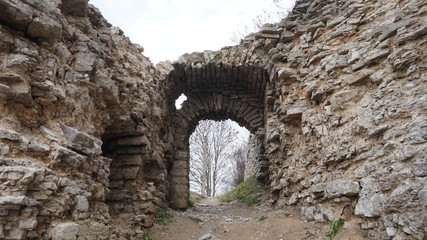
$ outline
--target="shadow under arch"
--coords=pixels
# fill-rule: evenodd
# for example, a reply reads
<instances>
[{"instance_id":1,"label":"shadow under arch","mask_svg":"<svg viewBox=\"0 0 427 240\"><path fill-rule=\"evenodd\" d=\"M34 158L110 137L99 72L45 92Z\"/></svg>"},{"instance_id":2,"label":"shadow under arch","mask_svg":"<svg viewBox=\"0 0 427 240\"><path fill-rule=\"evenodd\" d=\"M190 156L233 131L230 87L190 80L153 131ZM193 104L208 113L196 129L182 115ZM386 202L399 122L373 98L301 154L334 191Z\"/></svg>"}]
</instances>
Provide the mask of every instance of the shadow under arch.
<instances>
[{"instance_id":1,"label":"shadow under arch","mask_svg":"<svg viewBox=\"0 0 427 240\"><path fill-rule=\"evenodd\" d=\"M168 175L170 189L169 194L169 206L176 209L183 209L188 207L189 191L189 138L200 120L223 120L230 119L245 127L258 138L263 138L264 132L264 99L267 80L267 74L264 66L251 65L227 66L221 63L195 64L184 64L174 63L174 69L168 74L166 94L171 119L170 126L170 132L172 137L169 141L172 150L169 162ZM180 109L175 109L174 103L180 94L184 94L188 97Z\"/></svg>"}]
</instances>

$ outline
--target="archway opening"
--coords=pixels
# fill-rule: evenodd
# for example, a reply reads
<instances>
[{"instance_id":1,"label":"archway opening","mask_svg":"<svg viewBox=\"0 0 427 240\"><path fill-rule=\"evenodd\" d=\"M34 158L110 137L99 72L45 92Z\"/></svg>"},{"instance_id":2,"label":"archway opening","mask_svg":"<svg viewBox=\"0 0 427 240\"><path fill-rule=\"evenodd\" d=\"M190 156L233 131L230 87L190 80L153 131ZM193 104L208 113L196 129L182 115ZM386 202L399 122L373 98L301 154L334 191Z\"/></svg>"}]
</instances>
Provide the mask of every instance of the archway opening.
<instances>
[{"instance_id":1,"label":"archway opening","mask_svg":"<svg viewBox=\"0 0 427 240\"><path fill-rule=\"evenodd\" d=\"M175 101L175 108L178 110L182 108L182 106L187 99L187 96L183 94L181 94Z\"/></svg>"},{"instance_id":2,"label":"archway opening","mask_svg":"<svg viewBox=\"0 0 427 240\"><path fill-rule=\"evenodd\" d=\"M232 120L229 119L220 121L206 120L201 120L189 138L190 152L190 169L189 173L190 187L190 191L209 197L214 197L225 193L236 186L244 180L246 162L248 150L249 131Z\"/></svg>"}]
</instances>

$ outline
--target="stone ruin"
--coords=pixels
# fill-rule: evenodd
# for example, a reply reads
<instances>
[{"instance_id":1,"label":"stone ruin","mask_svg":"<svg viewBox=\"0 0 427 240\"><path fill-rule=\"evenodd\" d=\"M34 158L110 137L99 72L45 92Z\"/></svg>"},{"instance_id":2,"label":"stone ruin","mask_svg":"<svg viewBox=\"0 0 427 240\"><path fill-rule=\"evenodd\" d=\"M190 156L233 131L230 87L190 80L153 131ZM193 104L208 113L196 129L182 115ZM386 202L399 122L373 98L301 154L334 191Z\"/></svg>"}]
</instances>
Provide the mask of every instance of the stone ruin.
<instances>
[{"instance_id":1,"label":"stone ruin","mask_svg":"<svg viewBox=\"0 0 427 240\"><path fill-rule=\"evenodd\" d=\"M275 207L296 206L307 221L328 222L341 218L356 223L370 239L426 239L427 226L427 2L423 0L299 0L289 16L278 23L265 25L260 31L245 38L240 45L201 53L184 54L177 62L154 65L142 54L143 47L131 43L121 30L108 23L97 9L84 0L0 0L0 239L119 239L124 236L139 237L142 229L153 225L153 214L160 208L186 209L189 195L189 136L200 119L233 119L252 132L248 174L255 175L270 187L270 203ZM188 98L182 109L175 109L174 100L183 92Z\"/></svg>"}]
</instances>

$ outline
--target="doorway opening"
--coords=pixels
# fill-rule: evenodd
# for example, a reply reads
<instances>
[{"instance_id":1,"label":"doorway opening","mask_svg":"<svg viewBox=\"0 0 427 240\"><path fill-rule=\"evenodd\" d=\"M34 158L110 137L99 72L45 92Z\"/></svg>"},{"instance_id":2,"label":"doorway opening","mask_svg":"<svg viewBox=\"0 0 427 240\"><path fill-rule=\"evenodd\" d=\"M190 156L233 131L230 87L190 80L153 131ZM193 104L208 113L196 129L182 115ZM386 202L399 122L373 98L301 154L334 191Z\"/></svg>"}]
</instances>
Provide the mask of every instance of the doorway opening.
<instances>
[{"instance_id":1,"label":"doorway opening","mask_svg":"<svg viewBox=\"0 0 427 240\"><path fill-rule=\"evenodd\" d=\"M190 187L190 191L200 194L207 197L215 197L224 194L239 184L244 181L245 168L248 150L249 131L232 120L228 119L223 121L201 120L189 138L190 152L190 169L189 173Z\"/></svg>"}]
</instances>

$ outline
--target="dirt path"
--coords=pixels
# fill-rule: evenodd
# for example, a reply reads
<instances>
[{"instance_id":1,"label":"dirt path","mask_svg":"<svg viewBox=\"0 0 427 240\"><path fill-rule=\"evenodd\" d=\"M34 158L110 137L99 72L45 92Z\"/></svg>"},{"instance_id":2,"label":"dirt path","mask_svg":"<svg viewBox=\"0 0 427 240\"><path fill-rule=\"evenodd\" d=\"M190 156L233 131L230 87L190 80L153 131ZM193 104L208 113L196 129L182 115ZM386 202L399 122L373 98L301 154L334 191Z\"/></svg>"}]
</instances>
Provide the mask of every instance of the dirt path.
<instances>
[{"instance_id":1,"label":"dirt path","mask_svg":"<svg viewBox=\"0 0 427 240\"><path fill-rule=\"evenodd\" d=\"M314 239L329 239L325 236L325 232L329 230L329 224L323 224L303 221L298 211L291 209L287 209L275 210L266 206L254 206L248 207L242 203L237 202L223 203L215 198L205 198L194 207L184 212L172 211L175 217L175 221L164 226L160 225L155 226L150 230L154 240L246 240L291 240ZM337 236L333 239L350 240L367 239L355 224L350 221L345 223L344 227L338 231Z\"/></svg>"}]
</instances>

